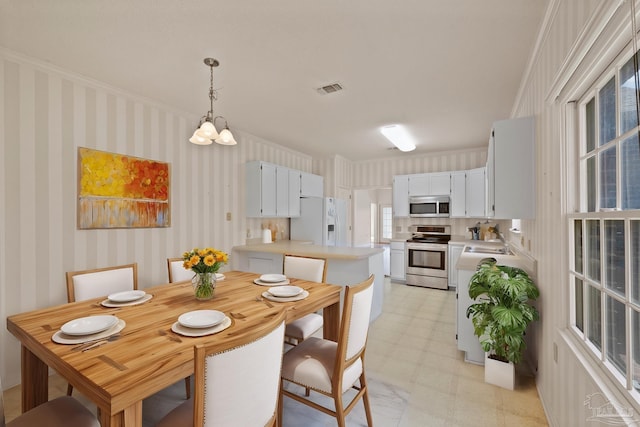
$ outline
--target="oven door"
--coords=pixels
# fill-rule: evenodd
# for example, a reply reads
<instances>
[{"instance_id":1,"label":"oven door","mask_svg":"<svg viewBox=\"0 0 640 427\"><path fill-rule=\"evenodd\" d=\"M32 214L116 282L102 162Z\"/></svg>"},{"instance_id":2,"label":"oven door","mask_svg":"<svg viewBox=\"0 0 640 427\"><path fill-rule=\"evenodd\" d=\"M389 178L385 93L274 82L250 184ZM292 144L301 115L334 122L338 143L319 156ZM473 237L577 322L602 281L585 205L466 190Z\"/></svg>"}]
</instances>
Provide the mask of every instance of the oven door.
<instances>
[{"instance_id":1,"label":"oven door","mask_svg":"<svg viewBox=\"0 0 640 427\"><path fill-rule=\"evenodd\" d=\"M416 275L431 276L447 278L447 245L437 244L421 243L407 242L407 262L406 275Z\"/></svg>"}]
</instances>

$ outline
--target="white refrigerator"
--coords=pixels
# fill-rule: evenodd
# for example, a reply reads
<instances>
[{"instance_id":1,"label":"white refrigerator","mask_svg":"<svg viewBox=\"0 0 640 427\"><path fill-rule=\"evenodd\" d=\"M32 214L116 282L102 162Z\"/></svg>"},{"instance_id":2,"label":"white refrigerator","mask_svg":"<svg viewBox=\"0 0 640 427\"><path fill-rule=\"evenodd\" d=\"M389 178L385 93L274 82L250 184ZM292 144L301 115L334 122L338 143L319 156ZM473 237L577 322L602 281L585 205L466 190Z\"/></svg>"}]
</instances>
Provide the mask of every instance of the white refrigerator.
<instances>
[{"instance_id":1,"label":"white refrigerator","mask_svg":"<svg viewBox=\"0 0 640 427\"><path fill-rule=\"evenodd\" d=\"M314 245L333 246L347 246L346 201L341 199L312 197L301 198L300 217L291 218L290 223L290 240L303 240L312 241Z\"/></svg>"}]
</instances>

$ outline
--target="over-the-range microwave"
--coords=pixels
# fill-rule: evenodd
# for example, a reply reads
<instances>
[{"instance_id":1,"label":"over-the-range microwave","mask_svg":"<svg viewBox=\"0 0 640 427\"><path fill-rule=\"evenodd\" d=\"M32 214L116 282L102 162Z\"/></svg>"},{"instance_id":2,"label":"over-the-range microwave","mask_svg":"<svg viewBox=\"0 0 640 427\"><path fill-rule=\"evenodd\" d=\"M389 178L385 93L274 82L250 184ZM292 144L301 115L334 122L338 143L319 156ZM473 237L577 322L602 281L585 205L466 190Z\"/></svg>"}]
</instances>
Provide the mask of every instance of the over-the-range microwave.
<instances>
[{"instance_id":1,"label":"over-the-range microwave","mask_svg":"<svg viewBox=\"0 0 640 427\"><path fill-rule=\"evenodd\" d=\"M413 196L409 198L409 217L450 217L450 196Z\"/></svg>"}]
</instances>

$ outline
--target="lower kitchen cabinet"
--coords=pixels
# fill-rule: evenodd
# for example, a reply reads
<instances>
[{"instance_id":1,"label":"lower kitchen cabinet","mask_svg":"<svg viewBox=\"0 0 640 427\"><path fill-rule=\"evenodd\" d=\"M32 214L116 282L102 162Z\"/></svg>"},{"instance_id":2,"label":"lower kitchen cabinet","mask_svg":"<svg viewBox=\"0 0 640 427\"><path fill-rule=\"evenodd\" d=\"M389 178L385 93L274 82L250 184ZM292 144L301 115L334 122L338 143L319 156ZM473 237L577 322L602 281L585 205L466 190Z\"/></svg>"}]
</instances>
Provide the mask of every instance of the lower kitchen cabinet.
<instances>
[{"instance_id":1,"label":"lower kitchen cabinet","mask_svg":"<svg viewBox=\"0 0 640 427\"><path fill-rule=\"evenodd\" d=\"M465 352L464 361L484 365L484 352L476 335L475 337L472 321L466 317L466 310L474 302L469 296L468 290L470 279L476 271L464 270L458 270L457 275L458 285L456 289L457 293L456 319L457 335L457 345L459 350Z\"/></svg>"},{"instance_id":2,"label":"lower kitchen cabinet","mask_svg":"<svg viewBox=\"0 0 640 427\"><path fill-rule=\"evenodd\" d=\"M404 239L403 241L391 241L390 246L390 279L394 281L400 281L404 282L406 278L405 273L405 243Z\"/></svg>"},{"instance_id":3,"label":"lower kitchen cabinet","mask_svg":"<svg viewBox=\"0 0 640 427\"><path fill-rule=\"evenodd\" d=\"M457 288L458 278L458 271L456 267L457 262L464 248L465 244L464 242L456 242L450 241L448 245L448 264L449 268L448 273L448 284L449 288Z\"/></svg>"}]
</instances>

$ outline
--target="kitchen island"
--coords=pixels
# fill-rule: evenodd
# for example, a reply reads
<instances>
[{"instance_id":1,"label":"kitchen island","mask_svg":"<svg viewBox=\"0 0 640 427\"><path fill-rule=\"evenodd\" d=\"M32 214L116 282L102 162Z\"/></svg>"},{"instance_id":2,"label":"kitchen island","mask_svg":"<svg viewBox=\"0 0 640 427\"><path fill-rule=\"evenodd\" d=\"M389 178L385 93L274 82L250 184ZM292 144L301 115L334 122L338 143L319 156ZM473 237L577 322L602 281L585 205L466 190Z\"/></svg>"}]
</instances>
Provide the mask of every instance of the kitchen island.
<instances>
[{"instance_id":1,"label":"kitchen island","mask_svg":"<svg viewBox=\"0 0 640 427\"><path fill-rule=\"evenodd\" d=\"M371 320L375 319L382 313L384 276L383 253L383 248L319 246L295 241L284 240L271 243L259 243L242 245L233 247L231 261L233 270L237 270L263 274L268 273L283 273L283 258L284 254L323 258L327 259L326 283L334 284L343 286L356 284L365 280L374 273L374 290L371 314Z\"/></svg>"}]
</instances>

